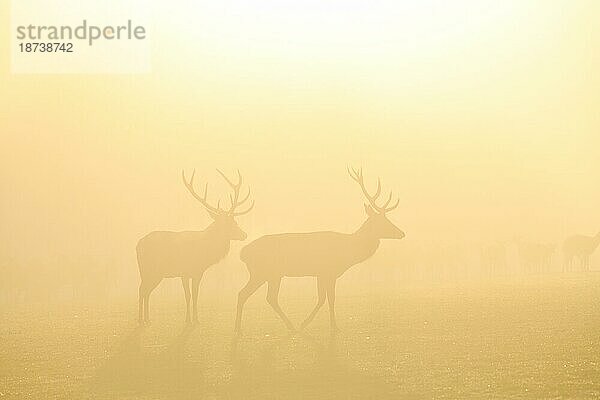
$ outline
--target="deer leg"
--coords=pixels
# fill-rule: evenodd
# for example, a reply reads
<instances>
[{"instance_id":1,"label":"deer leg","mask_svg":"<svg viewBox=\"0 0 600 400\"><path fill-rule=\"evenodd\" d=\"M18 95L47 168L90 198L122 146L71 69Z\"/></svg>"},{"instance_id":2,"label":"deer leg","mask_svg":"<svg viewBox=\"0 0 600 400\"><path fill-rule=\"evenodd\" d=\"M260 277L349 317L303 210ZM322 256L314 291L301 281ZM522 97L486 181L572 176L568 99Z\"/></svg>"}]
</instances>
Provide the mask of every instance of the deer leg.
<instances>
[{"instance_id":1,"label":"deer leg","mask_svg":"<svg viewBox=\"0 0 600 400\"><path fill-rule=\"evenodd\" d=\"M148 324L150 323L149 312L149 298L151 293L156 287L160 282L160 280L157 280L145 285L144 290L144 298L143 302L144 308L144 321L147 325Z\"/></svg>"},{"instance_id":2,"label":"deer leg","mask_svg":"<svg viewBox=\"0 0 600 400\"><path fill-rule=\"evenodd\" d=\"M240 334L241 328L241 322L243 309L244 305L247 300L258 288L264 284L265 280L260 280L255 278L251 275L249 280L245 286L241 290L238 295L237 311L236 315L235 326L235 332Z\"/></svg>"},{"instance_id":3,"label":"deer leg","mask_svg":"<svg viewBox=\"0 0 600 400\"><path fill-rule=\"evenodd\" d=\"M192 287L193 309L193 322L196 323L198 322L198 309L197 305L198 295L199 286L202 276L201 274L200 277L194 278L192 280Z\"/></svg>"},{"instance_id":4,"label":"deer leg","mask_svg":"<svg viewBox=\"0 0 600 400\"><path fill-rule=\"evenodd\" d=\"M569 257L569 259L567 260L565 268L566 268L566 272L571 272L573 268L573 263L574 257Z\"/></svg>"},{"instance_id":5,"label":"deer leg","mask_svg":"<svg viewBox=\"0 0 600 400\"><path fill-rule=\"evenodd\" d=\"M143 282L141 282L139 288L138 295L139 293L139 312L138 321L140 325L143 324L144 320L144 286Z\"/></svg>"},{"instance_id":6,"label":"deer leg","mask_svg":"<svg viewBox=\"0 0 600 400\"><path fill-rule=\"evenodd\" d=\"M186 323L190 323L191 322L190 313L190 301L191 297L190 286L190 278L186 277L181 277L181 279L184 291L186 303Z\"/></svg>"},{"instance_id":7,"label":"deer leg","mask_svg":"<svg viewBox=\"0 0 600 400\"><path fill-rule=\"evenodd\" d=\"M267 301L284 322L290 331L294 331L294 327L292 323L282 310L279 305L278 300L279 289L280 289L281 278L277 278L268 281Z\"/></svg>"},{"instance_id":8,"label":"deer leg","mask_svg":"<svg viewBox=\"0 0 600 400\"><path fill-rule=\"evenodd\" d=\"M315 317L318 312L325 302L326 298L326 290L325 286L320 278L317 278L318 299L317 303L315 307L305 321L301 324L300 329L303 329L310 324Z\"/></svg>"},{"instance_id":9,"label":"deer leg","mask_svg":"<svg viewBox=\"0 0 600 400\"><path fill-rule=\"evenodd\" d=\"M572 272L573 268L574 257L573 256L569 256L566 267L567 268L567 272Z\"/></svg>"},{"instance_id":10,"label":"deer leg","mask_svg":"<svg viewBox=\"0 0 600 400\"><path fill-rule=\"evenodd\" d=\"M336 281L334 278L332 281L327 283L326 291L327 293L327 297L330 315L330 325L332 333L334 333L338 331L335 315L335 295L336 297L335 290Z\"/></svg>"},{"instance_id":11,"label":"deer leg","mask_svg":"<svg viewBox=\"0 0 600 400\"><path fill-rule=\"evenodd\" d=\"M574 256L569 258L568 267L568 272L572 272L574 268L575 257Z\"/></svg>"},{"instance_id":12,"label":"deer leg","mask_svg":"<svg viewBox=\"0 0 600 400\"><path fill-rule=\"evenodd\" d=\"M146 289L144 293L143 301L143 305L144 309L143 312L144 320L144 324L148 324L150 323L149 312L149 301L150 291Z\"/></svg>"}]
</instances>

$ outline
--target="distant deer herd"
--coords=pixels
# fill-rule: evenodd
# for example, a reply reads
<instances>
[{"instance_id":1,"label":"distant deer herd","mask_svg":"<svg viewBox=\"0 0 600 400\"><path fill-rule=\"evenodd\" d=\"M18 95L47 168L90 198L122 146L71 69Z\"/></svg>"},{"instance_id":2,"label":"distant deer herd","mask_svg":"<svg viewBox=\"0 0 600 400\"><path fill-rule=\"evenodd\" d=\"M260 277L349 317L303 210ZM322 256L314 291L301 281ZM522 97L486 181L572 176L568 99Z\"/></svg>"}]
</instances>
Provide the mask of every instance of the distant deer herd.
<instances>
[{"instance_id":1,"label":"distant deer herd","mask_svg":"<svg viewBox=\"0 0 600 400\"><path fill-rule=\"evenodd\" d=\"M348 169L349 175L359 186L366 201L364 206L367 218L354 233L341 233L330 231L299 233L284 233L261 236L241 249L240 259L244 262L249 273L248 283L239 291L235 324L235 332L240 333L244 306L248 298L266 282L268 286L267 302L290 330L294 331L295 327L281 308L278 299L282 277L316 277L318 297L317 304L300 326L301 330L310 323L327 300L329 307L331 332L337 331L335 312L336 282L349 268L370 258L378 249L381 239L401 239L406 235L386 217L388 213L398 207L399 199L392 204L392 192L381 202L381 181L377 179L377 187L374 194L370 194L365 185L362 169ZM242 241L248 236L238 225L234 218L252 211L254 200L242 211L237 210L249 200L250 188L241 199L242 176L238 170L236 184L219 170L217 170L232 190L228 209L221 209L220 202L215 206L208 203L208 183L201 197L194 188L195 170L188 181L182 171L183 183L192 196L204 207L213 221L205 230L176 232L162 231L151 232L139 241L136 248L141 282L139 288L139 324L149 324L149 298L151 293L164 278L178 277L182 281L186 302L186 322L190 323L198 321L197 297L199 285L205 271L228 255L231 240ZM569 272L575 269L589 271L591 255L600 244L600 232L594 236L575 235L567 238L563 243L562 252L564 257L562 271ZM521 270L530 273L546 273L557 246L548 244L526 243L514 239ZM481 261L491 275L501 273L507 268L507 243L497 242L481 249Z\"/></svg>"}]
</instances>

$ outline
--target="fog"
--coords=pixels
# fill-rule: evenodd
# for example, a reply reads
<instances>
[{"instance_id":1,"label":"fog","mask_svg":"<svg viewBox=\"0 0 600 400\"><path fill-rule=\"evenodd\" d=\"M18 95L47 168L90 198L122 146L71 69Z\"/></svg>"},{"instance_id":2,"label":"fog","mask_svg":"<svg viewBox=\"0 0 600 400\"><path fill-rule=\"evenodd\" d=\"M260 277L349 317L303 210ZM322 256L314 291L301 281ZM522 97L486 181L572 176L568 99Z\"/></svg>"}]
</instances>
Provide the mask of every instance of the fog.
<instances>
[{"instance_id":1,"label":"fog","mask_svg":"<svg viewBox=\"0 0 600 400\"><path fill-rule=\"evenodd\" d=\"M235 219L248 238L233 242L225 258L207 270L200 285L200 324L221 328L214 336L220 340L232 334L237 293L248 282L248 272L240 257L241 248L265 234L325 231L353 233L367 220L361 188L348 176L347 167L363 168L367 190L374 192L380 178L383 200L391 190L400 205L386 217L407 235L402 239L383 240L373 256L349 269L338 281L340 325L364 338L373 326L409 326L406 335L419 335L415 324L439 318L456 339L471 333L463 323L472 323L475 334L487 332L489 321L476 318L492 310L523 329L522 321L542 310L567 308L589 314L600 265L600 251L593 252L588 266L578 260L565 268L564 241L573 235L596 236L600 231L600 113L600 48L599 5L581 0L568 3L508 2L504 5L463 2L440 13L387 3L366 11L354 2L344 10L312 4L301 10L272 5L251 9L235 2L223 6L190 3L170 11L157 2L151 31L152 73L136 75L12 75L6 55L0 58L0 305L7 329L42 332L26 325L48 309L50 322L94 336L91 321L98 317L99 337L124 336L125 327L137 323L139 273L135 250L139 240L152 231L202 231L212 222L210 215L185 188L180 173L194 170L199 194L208 182L208 202L227 206L231 189L215 169L235 178L238 168L256 206L247 214ZM157 335L176 332L184 325L185 301L179 278L162 280L153 297ZM284 278L280 296L299 322L318 294L313 278ZM246 321L252 331L282 336L284 326L270 312L262 294L254 301ZM154 373L172 374L179 361L155 361L160 369L140 378L140 386L126 389L139 392ZM367 354L347 364L382 378ZM590 332L588 324L565 312L564 325L582 329L581 344ZM511 321L510 305L497 299L508 299L530 311ZM112 367L144 367L145 361L118 358ZM530 329L548 330L553 323L543 314ZM389 393L383 383L358 394ZM340 388L354 379L345 375L331 387ZM473 393L433 391L414 395L453 393L460 397ZM569 387L555 393L589 395ZM438 315L437 296L450 317ZM312 376L305 378L325 391L323 382ZM417 346L422 353L421 364L434 354ZM197 393L192 380L182 383L189 392ZM8 5L1 4L0 16L7 21ZM567 346L569 340L550 334L555 342ZM243 386L233 386L231 395L244 394ZM264 367L259 378L268 382L269 367ZM327 332L327 323L319 320L317 331ZM379 353L385 360L385 341L379 342ZM1 30L0 41L8 42L8 30ZM196 356L208 345L198 342ZM548 382L555 378L544 376L535 382ZM51 340L67 340L57 332ZM104 382L117 382L99 373ZM563 304L552 293L563 294Z\"/></svg>"},{"instance_id":2,"label":"fog","mask_svg":"<svg viewBox=\"0 0 600 400\"><path fill-rule=\"evenodd\" d=\"M432 23L419 51L400 40L392 52L388 43L378 41L373 25L378 11L367 14L362 38L372 49L337 46L344 38L330 31L317 47L307 36L292 55L277 39L263 36L262 30L238 43L219 35L225 25L194 28L183 19L184 36L174 36L171 23L157 24L153 37L153 73L140 75L9 75L9 61L4 59L2 76L1 239L2 264L25 289L37 281L49 291L78 275L83 279L96 273L120 286L136 286L135 243L152 230L203 230L211 220L183 188L180 171L196 169L200 183L209 182L210 199L226 201L228 192L215 167L232 175L239 167L257 203L254 211L238 221L252 240L266 233L326 230L352 232L364 221L361 193L346 174L346 166L364 167L366 181L374 190L377 177L400 198L400 207L390 216L408 235L402 242L385 243L367 273L380 274L379 264L399 269L412 249L456 245L473 254L490 243L515 241L558 244L571 234L595 235L600 229L596 208L600 200L598 146L600 140L597 104L600 85L596 72L600 62L595 52L600 32L583 2L566 7L546 5L537 15L527 15L533 5L521 2L488 10L491 26L468 25L458 33L410 9L402 18L423 18L422 31ZM202 18L225 18L226 10L202 5ZM222 264L244 275L235 248ZM270 23L281 17L299 21L303 18L275 8ZM461 21L467 11L458 6L451 16ZM248 13L247 29L258 29ZM292 37L292 28L282 30L283 37ZM172 12L183 18L184 10Z\"/></svg>"}]
</instances>

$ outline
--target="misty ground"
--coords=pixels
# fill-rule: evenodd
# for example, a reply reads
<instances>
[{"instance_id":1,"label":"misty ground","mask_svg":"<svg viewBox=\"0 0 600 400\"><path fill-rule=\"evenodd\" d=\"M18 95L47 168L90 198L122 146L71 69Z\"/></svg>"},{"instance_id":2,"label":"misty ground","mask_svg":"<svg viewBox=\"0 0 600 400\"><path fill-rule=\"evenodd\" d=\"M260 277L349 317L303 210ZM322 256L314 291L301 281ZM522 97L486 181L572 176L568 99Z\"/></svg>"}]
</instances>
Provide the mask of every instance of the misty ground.
<instances>
[{"instance_id":1,"label":"misty ground","mask_svg":"<svg viewBox=\"0 0 600 400\"><path fill-rule=\"evenodd\" d=\"M341 284L338 290L337 312L341 332L333 339L329 335L326 305L305 334L290 335L264 300L264 288L248 301L244 322L244 334L238 341L232 341L234 298L202 301L200 324L191 330L183 322L183 295L175 290L158 290L152 301L152 326L137 328L135 294L128 300L74 304L21 304L15 307L4 305L0 311L0 398L75 399L283 398L600 398L600 273L591 273L498 282L424 286L420 288L389 289L358 295ZM301 290L286 292L286 281L282 287L281 304L295 322L301 321L315 303L316 294Z\"/></svg>"}]
</instances>

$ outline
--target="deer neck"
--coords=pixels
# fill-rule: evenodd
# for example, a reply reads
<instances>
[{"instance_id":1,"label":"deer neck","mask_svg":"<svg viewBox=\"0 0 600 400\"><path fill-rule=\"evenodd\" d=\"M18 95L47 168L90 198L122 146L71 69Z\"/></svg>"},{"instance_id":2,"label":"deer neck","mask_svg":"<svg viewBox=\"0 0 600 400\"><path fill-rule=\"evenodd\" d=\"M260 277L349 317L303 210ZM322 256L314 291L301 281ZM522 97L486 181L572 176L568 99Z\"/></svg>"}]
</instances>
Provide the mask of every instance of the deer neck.
<instances>
[{"instance_id":1,"label":"deer neck","mask_svg":"<svg viewBox=\"0 0 600 400\"><path fill-rule=\"evenodd\" d=\"M360 228L351 235L353 239L354 245L352 250L355 254L359 262L365 260L373 255L379 246L380 242L379 236L374 233L367 220Z\"/></svg>"},{"instance_id":2,"label":"deer neck","mask_svg":"<svg viewBox=\"0 0 600 400\"><path fill-rule=\"evenodd\" d=\"M220 226L213 222L212 224L207 227L204 231L208 237L212 238L214 245L214 247L220 249L226 253L229 251L230 243L230 238L224 230L220 228Z\"/></svg>"}]
</instances>

